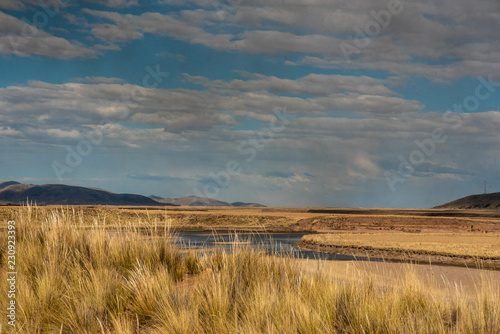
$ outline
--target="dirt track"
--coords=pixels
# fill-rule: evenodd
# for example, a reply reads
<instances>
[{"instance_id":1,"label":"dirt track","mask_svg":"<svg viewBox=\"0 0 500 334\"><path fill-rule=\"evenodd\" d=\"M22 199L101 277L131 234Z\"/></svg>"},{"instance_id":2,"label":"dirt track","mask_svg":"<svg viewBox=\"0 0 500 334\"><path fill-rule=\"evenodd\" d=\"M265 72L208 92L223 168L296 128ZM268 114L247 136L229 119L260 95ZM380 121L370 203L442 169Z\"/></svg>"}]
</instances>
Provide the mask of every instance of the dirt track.
<instances>
[{"instance_id":1,"label":"dirt track","mask_svg":"<svg viewBox=\"0 0 500 334\"><path fill-rule=\"evenodd\" d=\"M500 288L500 271L482 270L478 269L422 264L410 264L379 262L355 261L330 261L308 260L297 260L305 272L314 274L320 272L324 273L332 278L347 282L362 282L369 279L375 284L379 286L404 286L400 283L408 279L415 281L411 277L415 277L429 292L441 294L448 298L453 298L456 294L463 293L472 298L478 298L482 295L483 288L488 288L488 284L492 290Z\"/></svg>"}]
</instances>

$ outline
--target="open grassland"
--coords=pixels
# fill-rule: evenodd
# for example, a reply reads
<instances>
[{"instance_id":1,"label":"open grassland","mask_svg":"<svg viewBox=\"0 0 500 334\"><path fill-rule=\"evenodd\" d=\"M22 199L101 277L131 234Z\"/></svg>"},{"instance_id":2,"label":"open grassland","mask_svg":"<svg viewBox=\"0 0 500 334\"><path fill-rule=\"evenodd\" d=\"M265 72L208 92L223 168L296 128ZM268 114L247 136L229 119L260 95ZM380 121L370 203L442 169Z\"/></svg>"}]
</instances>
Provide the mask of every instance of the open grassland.
<instances>
[{"instance_id":1,"label":"open grassland","mask_svg":"<svg viewBox=\"0 0 500 334\"><path fill-rule=\"evenodd\" d=\"M500 329L500 288L498 280L487 280L474 292L465 294L459 289L445 297L431 289L408 269L403 278L390 285L377 285L367 276L356 282L337 279L323 270L306 270L294 259L269 256L244 246L230 251L219 249L210 253L182 252L171 244L167 229L168 221L138 218L126 228L100 228L108 224L103 217L89 217L80 210L50 210L33 207L23 207L12 210L10 219L16 220L16 268L18 273L16 291L16 328L7 325L7 245L6 232L0 235L1 266L0 273L0 315L1 332L12 333L497 333ZM87 220L93 223L87 227Z\"/></svg>"},{"instance_id":2,"label":"open grassland","mask_svg":"<svg viewBox=\"0 0 500 334\"><path fill-rule=\"evenodd\" d=\"M64 207L66 211L76 210L77 222L83 227L93 227L98 221L100 227L134 227L141 228L143 222L148 221L160 228L168 227L176 231L200 230L274 232L337 232L344 233L357 232L380 233L406 232L419 233L500 233L500 210L451 210L381 209L322 209L300 208L246 208L224 207L134 207L106 206L81 206L76 208ZM18 209L16 207L0 206L0 221L5 219ZM61 209L61 207L50 206L48 207L39 207L39 211Z\"/></svg>"}]
</instances>

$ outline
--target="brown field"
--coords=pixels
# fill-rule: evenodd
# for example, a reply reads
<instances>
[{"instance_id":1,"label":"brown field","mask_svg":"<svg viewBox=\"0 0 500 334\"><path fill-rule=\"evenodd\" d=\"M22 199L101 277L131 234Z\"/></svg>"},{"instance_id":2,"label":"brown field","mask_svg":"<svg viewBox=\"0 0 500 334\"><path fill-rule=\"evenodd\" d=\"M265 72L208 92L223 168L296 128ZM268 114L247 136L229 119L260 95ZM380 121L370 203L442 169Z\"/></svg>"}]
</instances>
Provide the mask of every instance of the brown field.
<instances>
[{"instance_id":1,"label":"brown field","mask_svg":"<svg viewBox=\"0 0 500 334\"><path fill-rule=\"evenodd\" d=\"M390 233L363 234L357 233L345 233L341 234L324 234L306 235L296 246L300 248L321 252L383 259L387 261L401 261L406 262L443 264L494 269L500 269L500 234L454 233Z\"/></svg>"},{"instance_id":2,"label":"brown field","mask_svg":"<svg viewBox=\"0 0 500 334\"><path fill-rule=\"evenodd\" d=\"M349 232L388 233L400 232L425 233L500 233L500 211L496 210L389 209L329 209L307 208L243 208L221 207L168 207L164 208L152 207L87 206L72 207L49 206L38 208L42 210L61 209L68 211L76 210L81 226L89 227L98 224L102 226L144 226L151 222L159 228L167 225L178 231L191 230L246 231L288 232ZM16 211L17 207L0 206L0 221L4 221Z\"/></svg>"},{"instance_id":3,"label":"brown field","mask_svg":"<svg viewBox=\"0 0 500 334\"><path fill-rule=\"evenodd\" d=\"M309 235L305 236L302 240L319 244L358 247L370 247L378 249L383 249L401 251L441 253L450 255L475 257L482 258L495 258L500 259L500 234L447 234L441 233L431 234L427 233L417 234L402 233L392 234L381 233L377 234L331 234Z\"/></svg>"}]
</instances>

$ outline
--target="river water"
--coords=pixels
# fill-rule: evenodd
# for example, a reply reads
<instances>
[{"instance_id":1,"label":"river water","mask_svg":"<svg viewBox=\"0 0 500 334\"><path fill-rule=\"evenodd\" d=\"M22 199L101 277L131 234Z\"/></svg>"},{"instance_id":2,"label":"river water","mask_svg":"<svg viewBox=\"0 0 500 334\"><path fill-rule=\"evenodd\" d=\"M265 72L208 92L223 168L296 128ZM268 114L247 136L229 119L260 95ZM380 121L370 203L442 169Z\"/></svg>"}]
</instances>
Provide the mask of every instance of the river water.
<instances>
[{"instance_id":1,"label":"river water","mask_svg":"<svg viewBox=\"0 0 500 334\"><path fill-rule=\"evenodd\" d=\"M262 250L270 254L289 256L298 258L346 261L378 261L373 259L343 255L321 253L307 250L303 250L293 247L305 234L295 233L273 233L269 234L243 233L234 234L206 232L178 232L176 235L176 243L181 247L187 249L210 249L216 247L222 247L230 249L236 246L251 246Z\"/></svg>"}]
</instances>

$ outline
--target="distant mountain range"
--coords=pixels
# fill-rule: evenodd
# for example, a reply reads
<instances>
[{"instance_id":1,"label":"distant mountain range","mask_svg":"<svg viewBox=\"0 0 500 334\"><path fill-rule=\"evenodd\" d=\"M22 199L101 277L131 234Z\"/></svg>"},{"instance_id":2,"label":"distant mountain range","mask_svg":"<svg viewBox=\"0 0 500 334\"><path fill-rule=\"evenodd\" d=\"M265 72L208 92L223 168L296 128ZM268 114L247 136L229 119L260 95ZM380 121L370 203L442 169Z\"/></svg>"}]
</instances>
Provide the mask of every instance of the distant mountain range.
<instances>
[{"instance_id":1,"label":"distant mountain range","mask_svg":"<svg viewBox=\"0 0 500 334\"><path fill-rule=\"evenodd\" d=\"M20 204L28 202L35 202L39 205L110 205L173 206L225 206L248 207L265 207L264 205L253 203L245 203L239 202L231 203L220 201L213 199L193 196L173 199L159 197L152 195L148 197L134 194L118 194L104 189L73 186L58 184L36 185L24 184L14 181L8 181L4 182L0 182L0 204Z\"/></svg>"},{"instance_id":2,"label":"distant mountain range","mask_svg":"<svg viewBox=\"0 0 500 334\"><path fill-rule=\"evenodd\" d=\"M437 209L500 209L500 193L491 193L489 194L485 194L473 195L461 198L445 204L434 207Z\"/></svg>"},{"instance_id":3,"label":"distant mountain range","mask_svg":"<svg viewBox=\"0 0 500 334\"><path fill-rule=\"evenodd\" d=\"M261 204L255 203L249 203L237 202L231 203L217 200L213 199L194 196L185 197L177 198L173 199L160 197L152 195L148 197L160 203L177 205L182 206L217 206L250 207L264 207L266 206Z\"/></svg>"},{"instance_id":4,"label":"distant mountain range","mask_svg":"<svg viewBox=\"0 0 500 334\"><path fill-rule=\"evenodd\" d=\"M39 205L136 205L164 205L144 196L132 194L117 194L104 190L81 187L56 184L39 185L23 184L13 181L0 183L0 203L5 204L17 204L29 202L35 202Z\"/></svg>"}]
</instances>

